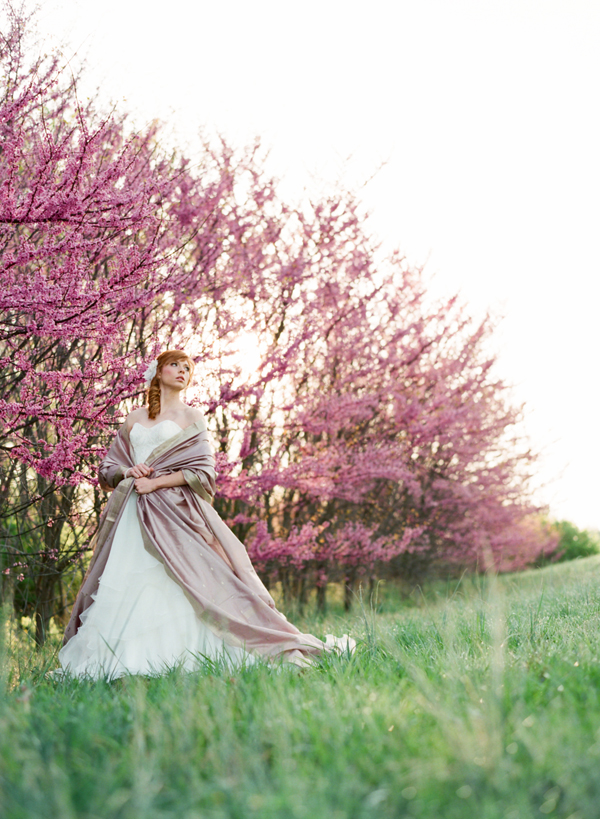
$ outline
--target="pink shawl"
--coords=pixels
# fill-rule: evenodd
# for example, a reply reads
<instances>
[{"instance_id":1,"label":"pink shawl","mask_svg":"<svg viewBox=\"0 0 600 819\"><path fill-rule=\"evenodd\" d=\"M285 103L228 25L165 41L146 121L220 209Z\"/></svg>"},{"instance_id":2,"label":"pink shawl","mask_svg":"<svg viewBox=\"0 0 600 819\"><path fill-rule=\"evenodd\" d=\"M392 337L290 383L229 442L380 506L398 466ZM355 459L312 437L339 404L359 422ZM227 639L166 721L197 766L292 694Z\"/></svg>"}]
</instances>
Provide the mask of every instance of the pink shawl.
<instances>
[{"instance_id":1,"label":"pink shawl","mask_svg":"<svg viewBox=\"0 0 600 819\"><path fill-rule=\"evenodd\" d=\"M145 462L154 467L153 477L181 470L187 482L184 486L161 489L137 497L138 517L146 550L162 562L168 575L181 586L200 618L229 645L243 647L249 652L272 658L277 657L301 664L328 649L322 641L310 634L303 634L278 611L271 596L255 572L245 548L210 505L215 491L214 457L208 439L205 422L201 419L156 448ZM80 626L80 616L91 604L110 553L112 540L127 500L135 490L133 478L125 478L124 474L134 463L128 432L123 424L100 467L99 475L101 488L113 491L101 518L90 566L76 600L65 632L64 643L74 636Z\"/></svg>"}]
</instances>

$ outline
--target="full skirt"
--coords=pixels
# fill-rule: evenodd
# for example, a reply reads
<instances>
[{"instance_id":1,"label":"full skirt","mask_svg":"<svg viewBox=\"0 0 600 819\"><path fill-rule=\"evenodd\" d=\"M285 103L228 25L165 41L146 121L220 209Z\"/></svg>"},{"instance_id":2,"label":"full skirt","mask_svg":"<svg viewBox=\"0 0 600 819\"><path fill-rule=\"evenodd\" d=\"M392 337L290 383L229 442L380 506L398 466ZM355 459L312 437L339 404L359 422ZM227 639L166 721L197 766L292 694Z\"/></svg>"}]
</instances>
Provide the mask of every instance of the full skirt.
<instances>
[{"instance_id":1,"label":"full skirt","mask_svg":"<svg viewBox=\"0 0 600 819\"><path fill-rule=\"evenodd\" d=\"M74 676L117 678L126 674L160 675L175 665L191 671L207 660L233 668L255 663L257 658L242 648L228 645L200 619L178 583L168 576L162 563L147 552L144 546L136 509L137 495L132 493L120 519L107 563L91 606L81 614L81 624L77 632L60 651L59 658L63 671Z\"/></svg>"}]
</instances>

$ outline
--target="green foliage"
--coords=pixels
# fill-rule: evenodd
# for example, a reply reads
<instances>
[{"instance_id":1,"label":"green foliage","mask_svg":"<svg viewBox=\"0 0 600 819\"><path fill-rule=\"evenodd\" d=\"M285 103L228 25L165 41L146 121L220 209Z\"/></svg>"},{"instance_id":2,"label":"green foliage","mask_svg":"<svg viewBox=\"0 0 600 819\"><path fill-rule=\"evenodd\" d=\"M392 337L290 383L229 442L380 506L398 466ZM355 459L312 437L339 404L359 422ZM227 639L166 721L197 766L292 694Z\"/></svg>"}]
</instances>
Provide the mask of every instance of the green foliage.
<instances>
[{"instance_id":1,"label":"green foliage","mask_svg":"<svg viewBox=\"0 0 600 819\"><path fill-rule=\"evenodd\" d=\"M558 562L567 561L582 557L588 557L600 553L600 539L597 533L592 533L586 530L580 530L572 523L568 521L558 521L552 524L552 528L558 532L560 538L556 551L559 555Z\"/></svg>"},{"instance_id":2,"label":"green foliage","mask_svg":"<svg viewBox=\"0 0 600 819\"><path fill-rule=\"evenodd\" d=\"M539 819L544 816L577 819L597 819L600 800L600 556L517 575L430 586L407 602L392 585L381 588L381 605L363 605L361 615L345 616L334 607L327 617L303 619L299 625L316 633L348 631L361 640L354 658L328 657L304 674L261 666L233 673L208 666L193 675L173 671L160 678L125 678L114 683L48 679L43 674L54 662L50 644L38 651L14 634L10 636L0 674L0 815L5 819L176 819L396 819L400 817L459 819Z\"/></svg>"}]
</instances>

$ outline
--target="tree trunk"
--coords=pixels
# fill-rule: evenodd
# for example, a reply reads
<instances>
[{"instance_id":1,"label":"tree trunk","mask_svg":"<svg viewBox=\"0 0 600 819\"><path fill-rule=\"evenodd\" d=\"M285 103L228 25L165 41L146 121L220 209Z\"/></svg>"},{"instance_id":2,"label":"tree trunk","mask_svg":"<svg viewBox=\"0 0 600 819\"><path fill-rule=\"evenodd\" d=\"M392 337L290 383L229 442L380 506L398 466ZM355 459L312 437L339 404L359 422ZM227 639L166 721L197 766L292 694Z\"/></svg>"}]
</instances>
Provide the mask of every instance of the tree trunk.
<instances>
[{"instance_id":1,"label":"tree trunk","mask_svg":"<svg viewBox=\"0 0 600 819\"><path fill-rule=\"evenodd\" d=\"M56 576L42 577L36 590L35 627L35 641L38 646L43 646L46 640L48 634L50 621L54 613L54 605L55 603L54 594L56 583Z\"/></svg>"},{"instance_id":2,"label":"tree trunk","mask_svg":"<svg viewBox=\"0 0 600 819\"><path fill-rule=\"evenodd\" d=\"M301 573L298 579L297 590L297 595L298 611L300 615L304 614L307 598L307 587L306 578L304 573Z\"/></svg>"},{"instance_id":3,"label":"tree trunk","mask_svg":"<svg viewBox=\"0 0 600 819\"><path fill-rule=\"evenodd\" d=\"M354 590L356 578L356 574L355 570L350 570L347 576L344 587L344 609L347 613L351 610L354 599Z\"/></svg>"},{"instance_id":4,"label":"tree trunk","mask_svg":"<svg viewBox=\"0 0 600 819\"><path fill-rule=\"evenodd\" d=\"M290 575L290 570L286 567L281 566L279 572L279 576L281 581L283 598L284 605L287 606L291 605L293 597L293 581Z\"/></svg>"},{"instance_id":5,"label":"tree trunk","mask_svg":"<svg viewBox=\"0 0 600 819\"><path fill-rule=\"evenodd\" d=\"M316 591L316 599L317 611L321 613L326 613L326 598L327 584L323 583L322 585L318 585Z\"/></svg>"}]
</instances>

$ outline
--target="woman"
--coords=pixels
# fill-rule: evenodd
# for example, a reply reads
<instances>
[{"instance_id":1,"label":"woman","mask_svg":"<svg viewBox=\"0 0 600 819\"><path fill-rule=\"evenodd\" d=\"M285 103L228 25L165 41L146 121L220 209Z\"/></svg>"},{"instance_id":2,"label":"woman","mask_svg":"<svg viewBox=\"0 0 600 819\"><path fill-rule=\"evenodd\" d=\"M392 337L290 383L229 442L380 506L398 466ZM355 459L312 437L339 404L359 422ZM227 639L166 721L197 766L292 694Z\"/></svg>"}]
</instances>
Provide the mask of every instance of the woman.
<instances>
[{"instance_id":1,"label":"woman","mask_svg":"<svg viewBox=\"0 0 600 819\"><path fill-rule=\"evenodd\" d=\"M129 414L99 468L100 486L113 493L101 518L92 561L73 608L59 657L63 670L71 675L114 678L129 673L152 674L176 665L192 670L203 656L232 665L253 663L259 656L306 665L325 650L354 648L354 641L327 635L326 643L309 634L303 634L276 609L274 601L256 573L243 546L210 505L215 489L214 461L202 413L182 402L181 397L193 374L193 362L183 351L163 351L146 374L150 382L146 406Z\"/></svg>"}]
</instances>

